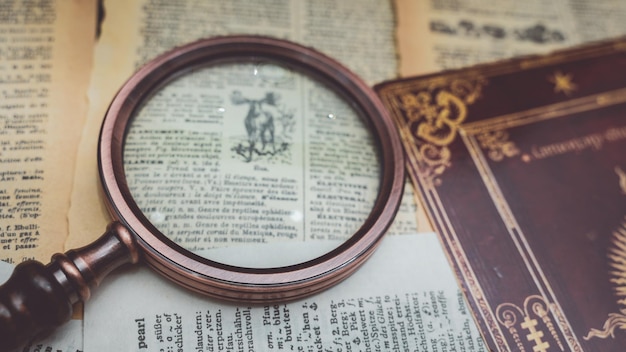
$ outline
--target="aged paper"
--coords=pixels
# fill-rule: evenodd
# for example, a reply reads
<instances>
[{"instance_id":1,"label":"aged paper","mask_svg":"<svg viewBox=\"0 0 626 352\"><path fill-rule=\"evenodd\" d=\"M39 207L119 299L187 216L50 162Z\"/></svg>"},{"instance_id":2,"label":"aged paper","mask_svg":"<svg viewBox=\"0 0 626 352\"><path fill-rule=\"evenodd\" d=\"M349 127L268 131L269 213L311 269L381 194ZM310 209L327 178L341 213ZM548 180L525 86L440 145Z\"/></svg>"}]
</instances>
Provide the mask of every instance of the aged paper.
<instances>
[{"instance_id":1,"label":"aged paper","mask_svg":"<svg viewBox=\"0 0 626 352\"><path fill-rule=\"evenodd\" d=\"M626 3L612 0L587 1L575 0L560 0L547 2L539 0L525 1L498 1L496 5L490 1L457 0L453 1L438 1L396 0L398 19L398 47L400 58L400 72L402 76L408 76L434 72L444 69L458 68L478 63L522 55L546 53L564 47L620 35L626 34Z\"/></svg>"},{"instance_id":2,"label":"aged paper","mask_svg":"<svg viewBox=\"0 0 626 352\"><path fill-rule=\"evenodd\" d=\"M0 17L0 90L2 94L0 105L0 242L0 260L16 264L32 257L47 262L51 254L63 250L68 231L67 218L76 152L87 110L86 96L95 32L95 1L62 1L38 2L18 1L3 5Z\"/></svg>"},{"instance_id":3,"label":"aged paper","mask_svg":"<svg viewBox=\"0 0 626 352\"><path fill-rule=\"evenodd\" d=\"M322 293L293 302L254 306L229 304L191 293L165 280L146 268L134 268L121 273L107 282L86 307L85 316L85 351L215 351L226 350L249 351L442 351L486 351L436 237L434 232L387 237L379 249L361 269L345 281Z\"/></svg>"},{"instance_id":4,"label":"aged paper","mask_svg":"<svg viewBox=\"0 0 626 352\"><path fill-rule=\"evenodd\" d=\"M101 197L96 162L96 146L99 127L107 107L117 90L136 68L158 54L179 45L204 37L229 34L259 34L288 39L314 47L344 63L371 84L396 76L396 62L393 36L394 20L391 3L363 0L358 6L337 1L326 1L323 6L318 2L280 1L265 1L226 3L187 0L172 2L166 6L156 1L144 1L133 3L110 1L105 3L106 17L101 38L96 48L94 67L89 95L90 101L90 111L80 150L70 214L71 237L68 242L68 248L84 244L98 236L100 229L104 229L109 218ZM406 233L416 229L415 208L409 186L400 215L391 231L395 233ZM209 21L206 17L206 13L212 13Z\"/></svg>"}]
</instances>

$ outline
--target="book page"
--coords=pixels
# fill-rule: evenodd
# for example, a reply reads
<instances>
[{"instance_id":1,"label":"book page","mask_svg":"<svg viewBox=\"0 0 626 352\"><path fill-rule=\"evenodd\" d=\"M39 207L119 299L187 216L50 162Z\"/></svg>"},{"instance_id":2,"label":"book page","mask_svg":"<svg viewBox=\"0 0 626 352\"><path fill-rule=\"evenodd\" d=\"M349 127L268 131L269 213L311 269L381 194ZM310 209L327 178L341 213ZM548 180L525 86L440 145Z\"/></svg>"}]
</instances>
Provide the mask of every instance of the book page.
<instances>
[{"instance_id":1,"label":"book page","mask_svg":"<svg viewBox=\"0 0 626 352\"><path fill-rule=\"evenodd\" d=\"M364 266L345 281L322 293L293 302L264 305L252 305L225 303L192 293L169 282L146 268L136 267L121 273L105 283L85 308L85 351L176 351L210 351L227 350L250 351L324 351L328 350L337 351L486 351L436 237L432 232L387 237L378 250Z\"/></svg>"},{"instance_id":2,"label":"book page","mask_svg":"<svg viewBox=\"0 0 626 352\"><path fill-rule=\"evenodd\" d=\"M51 254L63 250L68 233L67 213L69 206L76 152L85 119L87 104L85 93L87 88L95 33L95 4L91 1L16 1L3 5L0 14L0 89L2 96L0 107L0 238L0 260L14 264L33 258L47 262Z\"/></svg>"},{"instance_id":3,"label":"book page","mask_svg":"<svg viewBox=\"0 0 626 352\"><path fill-rule=\"evenodd\" d=\"M258 34L287 39L318 49L343 63L371 84L386 79L396 77L396 64L393 34L394 20L391 4L386 2L364 0L357 4L334 1L316 2L276 1L233 2L203 1L183 1L169 2L166 7L162 2L147 0L135 3L111 1L105 3L106 16L101 37L96 49L94 69L90 92L90 106L89 119L80 150L70 214L71 237L68 242L68 248L84 244L94 239L105 226L109 219L101 196L96 161L96 145L99 128L107 107L117 90L136 68L158 54L174 47L200 38L230 34ZM407 186L407 195L391 232L396 233L414 232L417 227L412 193ZM205 16L211 12L210 20Z\"/></svg>"},{"instance_id":4,"label":"book page","mask_svg":"<svg viewBox=\"0 0 626 352\"><path fill-rule=\"evenodd\" d=\"M539 0L527 1L499 1L496 7L492 1L475 0L434 1L395 0L398 16L398 47L400 58L400 71L402 76L416 75L522 55L547 53L556 49L619 35L626 33L626 3L612 0L587 1L575 0L560 0L547 2Z\"/></svg>"}]
</instances>

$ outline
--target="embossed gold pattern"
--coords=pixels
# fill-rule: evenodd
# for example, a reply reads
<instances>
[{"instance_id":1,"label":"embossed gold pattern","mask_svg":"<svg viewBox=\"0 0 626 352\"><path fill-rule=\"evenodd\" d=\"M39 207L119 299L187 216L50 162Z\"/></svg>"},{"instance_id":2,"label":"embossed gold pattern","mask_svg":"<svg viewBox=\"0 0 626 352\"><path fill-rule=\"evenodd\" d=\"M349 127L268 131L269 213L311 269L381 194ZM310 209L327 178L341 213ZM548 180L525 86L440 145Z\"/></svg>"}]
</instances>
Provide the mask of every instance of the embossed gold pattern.
<instances>
[{"instance_id":1,"label":"embossed gold pattern","mask_svg":"<svg viewBox=\"0 0 626 352\"><path fill-rule=\"evenodd\" d=\"M509 303L505 303L498 306L496 313L500 324L504 325L513 338L516 346L520 352L526 352L522 342L518 331L516 327L518 324L518 317L525 315L518 307L514 305Z\"/></svg>"},{"instance_id":2,"label":"embossed gold pattern","mask_svg":"<svg viewBox=\"0 0 626 352\"><path fill-rule=\"evenodd\" d=\"M564 351L565 347L550 316L551 306L544 297L537 295L531 295L524 300L523 310L513 303L504 303L499 305L496 309L496 315L500 324L504 326L511 335L519 351L523 352L526 351L522 341L522 336L533 345L532 351L537 352L545 352L549 351L551 346L550 341L555 342L560 351ZM518 327L525 331L519 332ZM537 319L541 319L541 325ZM551 337L551 341L547 339Z\"/></svg>"},{"instance_id":3,"label":"embossed gold pattern","mask_svg":"<svg viewBox=\"0 0 626 352\"><path fill-rule=\"evenodd\" d=\"M415 141L419 157L419 166L426 174L433 181L450 166L451 153L448 147L456 138L460 127L466 118L468 113L467 106L472 104L480 97L482 88L486 84L486 80L479 78L473 80L463 79L455 79L442 86L434 84L416 92L406 92L399 97L400 107L405 113L407 126Z\"/></svg>"},{"instance_id":4,"label":"embossed gold pattern","mask_svg":"<svg viewBox=\"0 0 626 352\"><path fill-rule=\"evenodd\" d=\"M615 330L626 330L626 216L623 222L619 228L613 232L612 241L612 245L608 251L607 255L612 269L610 282L614 285L614 293L618 298L617 302L621 307L617 313L609 313L606 321L601 329L596 329L592 328L584 338L585 340L589 340L593 338L607 339L608 337L615 338Z\"/></svg>"},{"instance_id":5,"label":"embossed gold pattern","mask_svg":"<svg viewBox=\"0 0 626 352\"><path fill-rule=\"evenodd\" d=\"M481 148L488 150L487 155L493 161L497 162L502 161L505 157L510 158L519 155L520 151L512 141L509 141L509 135L506 131L500 130L498 131L486 131L477 135L476 137L480 144Z\"/></svg>"}]
</instances>

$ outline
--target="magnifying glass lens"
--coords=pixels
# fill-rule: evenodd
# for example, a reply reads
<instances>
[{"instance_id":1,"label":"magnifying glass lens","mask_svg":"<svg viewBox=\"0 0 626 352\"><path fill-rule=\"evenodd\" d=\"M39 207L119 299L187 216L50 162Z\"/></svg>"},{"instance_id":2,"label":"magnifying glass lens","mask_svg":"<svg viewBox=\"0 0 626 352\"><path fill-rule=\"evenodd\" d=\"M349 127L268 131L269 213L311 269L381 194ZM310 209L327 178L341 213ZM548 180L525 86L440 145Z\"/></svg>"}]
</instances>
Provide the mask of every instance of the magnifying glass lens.
<instances>
[{"instance_id":1,"label":"magnifying glass lens","mask_svg":"<svg viewBox=\"0 0 626 352\"><path fill-rule=\"evenodd\" d=\"M404 160L400 140L392 120L376 95L363 81L334 60L307 47L277 39L255 36L228 36L200 40L168 51L143 66L124 84L109 106L101 128L97 154L102 191L113 220L100 238L85 247L54 255L48 266L32 260L20 264L0 290L0 310L7 312L0 322L0 350L11 350L30 338L70 319L74 303L89 300L91 289L113 270L124 264L142 262L180 286L220 299L260 303L292 300L315 294L347 278L371 255L389 227L400 204L404 182Z\"/></svg>"},{"instance_id":2,"label":"magnifying glass lens","mask_svg":"<svg viewBox=\"0 0 626 352\"><path fill-rule=\"evenodd\" d=\"M227 265L252 268L268 268L294 265L314 259L331 251L353 236L366 221L376 201L382 172L378 143L357 105L328 84L310 75L270 60L256 59L220 63L193 68L160 86L136 109L127 128L123 152L123 164L127 183L134 201L151 224L175 244L201 257Z\"/></svg>"}]
</instances>

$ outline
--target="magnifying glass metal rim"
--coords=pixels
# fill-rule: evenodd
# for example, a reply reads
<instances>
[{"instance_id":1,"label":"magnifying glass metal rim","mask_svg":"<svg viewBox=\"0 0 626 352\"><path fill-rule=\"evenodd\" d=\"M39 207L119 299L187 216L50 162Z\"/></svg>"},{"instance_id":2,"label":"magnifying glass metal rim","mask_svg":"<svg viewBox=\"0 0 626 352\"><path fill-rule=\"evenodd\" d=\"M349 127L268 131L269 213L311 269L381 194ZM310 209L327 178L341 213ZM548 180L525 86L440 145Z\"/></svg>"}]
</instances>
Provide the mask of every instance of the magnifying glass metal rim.
<instances>
[{"instance_id":1,"label":"magnifying glass metal rim","mask_svg":"<svg viewBox=\"0 0 626 352\"><path fill-rule=\"evenodd\" d=\"M283 40L257 36L227 36L201 40L175 49L156 58L139 69L122 87L110 105L102 126L98 149L99 172L109 211L114 218L124 224L135 234L144 259L152 268L181 285L204 294L224 299L258 302L294 299L320 291L336 283L351 274L374 250L393 220L401 200L404 184L404 157L400 141L393 122L377 96L362 80L334 60L312 49ZM331 85L363 111L380 144L381 166L382 173L378 197L366 222L351 238L334 250L315 259L295 265L277 268L243 268L223 264L202 258L176 245L157 230L143 214L134 201L126 182L123 161L124 140L127 127L135 111L150 94L168 80L185 70L202 64L255 57L266 58L298 68Z\"/></svg>"}]
</instances>

